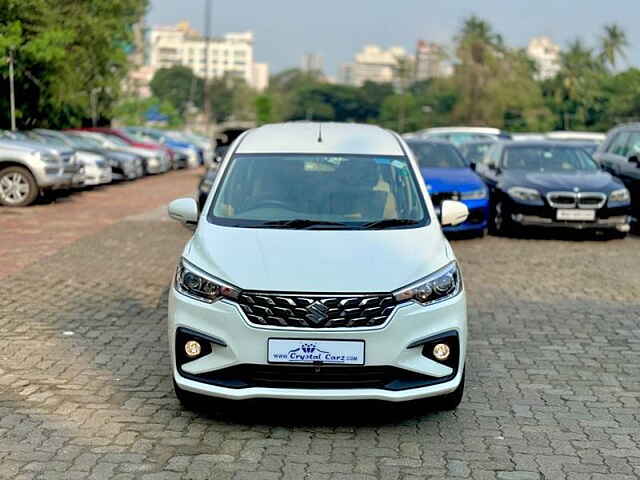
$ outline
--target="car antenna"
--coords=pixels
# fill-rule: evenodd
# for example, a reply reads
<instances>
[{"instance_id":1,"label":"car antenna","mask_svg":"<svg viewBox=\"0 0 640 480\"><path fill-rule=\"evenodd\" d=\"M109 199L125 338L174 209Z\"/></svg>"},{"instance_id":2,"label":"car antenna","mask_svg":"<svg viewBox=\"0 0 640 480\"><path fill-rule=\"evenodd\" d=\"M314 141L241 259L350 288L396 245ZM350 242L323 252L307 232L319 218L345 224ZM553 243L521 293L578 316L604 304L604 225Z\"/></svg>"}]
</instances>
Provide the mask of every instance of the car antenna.
<instances>
[{"instance_id":1,"label":"car antenna","mask_svg":"<svg viewBox=\"0 0 640 480\"><path fill-rule=\"evenodd\" d=\"M323 140L322 135L321 124L318 124L319 129L318 132L318 140L317 138L318 143L322 143Z\"/></svg>"}]
</instances>

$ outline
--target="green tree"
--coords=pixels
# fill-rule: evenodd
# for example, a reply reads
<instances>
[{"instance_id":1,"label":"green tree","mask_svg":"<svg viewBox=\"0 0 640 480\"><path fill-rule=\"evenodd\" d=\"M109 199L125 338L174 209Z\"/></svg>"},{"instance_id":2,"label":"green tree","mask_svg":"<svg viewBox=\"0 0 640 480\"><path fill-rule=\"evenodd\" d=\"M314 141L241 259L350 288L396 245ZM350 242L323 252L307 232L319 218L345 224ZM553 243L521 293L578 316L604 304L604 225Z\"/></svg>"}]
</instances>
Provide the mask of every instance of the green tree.
<instances>
[{"instance_id":1,"label":"green tree","mask_svg":"<svg viewBox=\"0 0 640 480\"><path fill-rule=\"evenodd\" d=\"M625 50L629 45L628 39L624 30L616 24L604 25L604 33L600 40L600 57L604 64L608 64L613 69L615 69L618 58L626 58Z\"/></svg>"},{"instance_id":2,"label":"green tree","mask_svg":"<svg viewBox=\"0 0 640 480\"><path fill-rule=\"evenodd\" d=\"M167 126L174 128L181 127L184 123L184 117L175 107L171 102L154 97L144 99L134 98L126 98L121 100L113 109L113 120L120 124L138 126L146 123L146 115L151 109L155 109L160 113L168 116Z\"/></svg>"},{"instance_id":3,"label":"green tree","mask_svg":"<svg viewBox=\"0 0 640 480\"><path fill-rule=\"evenodd\" d=\"M203 90L203 79L196 76L190 68L183 66L174 66L169 68L162 68L156 71L150 83L151 90L154 96L163 101L168 101L183 115L188 111L190 107L202 108Z\"/></svg>"},{"instance_id":4,"label":"green tree","mask_svg":"<svg viewBox=\"0 0 640 480\"><path fill-rule=\"evenodd\" d=\"M55 127L75 126L91 115L91 98L96 101L98 112L101 116L108 116L120 93L120 86L129 66L125 50L132 40L132 26L143 16L147 0L119 0L115 1L81 0L0 0L0 58L5 58L9 49L13 49L15 61L16 102L19 128L36 126ZM6 128L9 124L8 98L4 95L0 97L0 125ZM2 91L8 91L7 67L4 62L0 66Z\"/></svg>"}]
</instances>

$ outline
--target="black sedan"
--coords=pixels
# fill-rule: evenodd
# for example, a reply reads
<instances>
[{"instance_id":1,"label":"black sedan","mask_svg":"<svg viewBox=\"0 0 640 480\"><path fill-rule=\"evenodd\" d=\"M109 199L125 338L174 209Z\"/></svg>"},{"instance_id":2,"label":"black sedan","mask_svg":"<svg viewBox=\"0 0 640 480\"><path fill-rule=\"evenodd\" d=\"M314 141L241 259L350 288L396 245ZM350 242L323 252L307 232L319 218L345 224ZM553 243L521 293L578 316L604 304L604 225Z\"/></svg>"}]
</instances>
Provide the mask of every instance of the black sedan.
<instances>
[{"instance_id":1,"label":"black sedan","mask_svg":"<svg viewBox=\"0 0 640 480\"><path fill-rule=\"evenodd\" d=\"M491 146L482 161L476 165L476 171L486 183L490 191L492 219L489 229L498 234L507 234L513 232L519 227L533 226L538 227L565 227L577 229L607 230L615 236L624 236L629 231L630 213L630 194L621 181L602 170L584 149L567 143L553 142L500 142Z\"/></svg>"}]
</instances>

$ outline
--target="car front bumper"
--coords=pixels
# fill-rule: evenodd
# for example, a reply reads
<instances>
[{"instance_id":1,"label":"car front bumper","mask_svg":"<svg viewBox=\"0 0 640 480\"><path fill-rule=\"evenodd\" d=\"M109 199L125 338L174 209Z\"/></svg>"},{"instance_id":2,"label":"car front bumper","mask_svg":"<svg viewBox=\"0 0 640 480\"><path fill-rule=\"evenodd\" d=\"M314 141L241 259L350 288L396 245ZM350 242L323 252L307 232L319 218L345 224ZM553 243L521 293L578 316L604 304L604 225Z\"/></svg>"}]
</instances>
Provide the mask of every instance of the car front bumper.
<instances>
[{"instance_id":1,"label":"car front bumper","mask_svg":"<svg viewBox=\"0 0 640 480\"><path fill-rule=\"evenodd\" d=\"M36 173L36 182L40 188L57 189L62 189L71 187L73 183L73 174L66 171L62 168L56 167L48 167L42 169L42 171Z\"/></svg>"},{"instance_id":2,"label":"car front bumper","mask_svg":"<svg viewBox=\"0 0 640 480\"><path fill-rule=\"evenodd\" d=\"M90 166L85 166L85 170L84 185L89 186L93 186L103 184L110 183L113 179L111 167L101 168Z\"/></svg>"},{"instance_id":3,"label":"car front bumper","mask_svg":"<svg viewBox=\"0 0 640 480\"><path fill-rule=\"evenodd\" d=\"M514 223L526 227L535 227L564 228L580 230L615 230L623 232L629 231L631 219L629 215L630 211L630 206L606 206L596 210L596 216L594 221L579 221L557 220L557 209L547 205L543 206L537 206L525 205L513 202L508 206L509 217Z\"/></svg>"},{"instance_id":4,"label":"car front bumper","mask_svg":"<svg viewBox=\"0 0 640 480\"><path fill-rule=\"evenodd\" d=\"M459 385L463 374L467 339L466 303L464 291L452 299L427 307L412 303L398 305L387 321L380 327L364 329L360 328L323 329L258 327L248 321L238 305L225 300L210 304L191 299L171 289L169 295L169 311L168 330L174 379L179 388L204 395L233 399L267 398L344 400L367 399L402 401L443 395L454 391ZM204 376L236 366L247 368L267 366L279 367L267 362L267 343L270 338L317 340L360 340L365 342L365 367L391 367L395 371L407 372L431 378L430 385L396 390L381 388L316 388L312 374L308 379L308 388L273 388L261 386L250 386L239 388L211 384L203 380ZM407 347L422 339L429 339L444 332L455 332L458 339L458 360L453 368L423 356L423 346ZM181 327L217 340L209 354L178 366L176 356L176 332ZM320 368L342 368L324 365Z\"/></svg>"}]
</instances>

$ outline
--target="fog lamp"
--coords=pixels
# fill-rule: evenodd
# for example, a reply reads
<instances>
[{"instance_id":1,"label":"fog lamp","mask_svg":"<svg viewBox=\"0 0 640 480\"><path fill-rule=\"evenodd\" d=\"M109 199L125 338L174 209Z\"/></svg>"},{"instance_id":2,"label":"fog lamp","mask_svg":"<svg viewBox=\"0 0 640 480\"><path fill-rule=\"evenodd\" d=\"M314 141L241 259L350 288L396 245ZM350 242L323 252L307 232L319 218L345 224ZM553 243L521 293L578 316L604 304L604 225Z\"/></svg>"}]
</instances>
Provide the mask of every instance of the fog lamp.
<instances>
[{"instance_id":1,"label":"fog lamp","mask_svg":"<svg viewBox=\"0 0 640 480\"><path fill-rule=\"evenodd\" d=\"M447 344L441 343L434 345L433 353L434 357L439 361L445 361L449 358L450 354L450 348Z\"/></svg>"},{"instance_id":2,"label":"fog lamp","mask_svg":"<svg viewBox=\"0 0 640 480\"><path fill-rule=\"evenodd\" d=\"M194 340L190 340L186 342L184 347L186 355L191 358L197 357L201 353L202 349L200 343Z\"/></svg>"}]
</instances>

